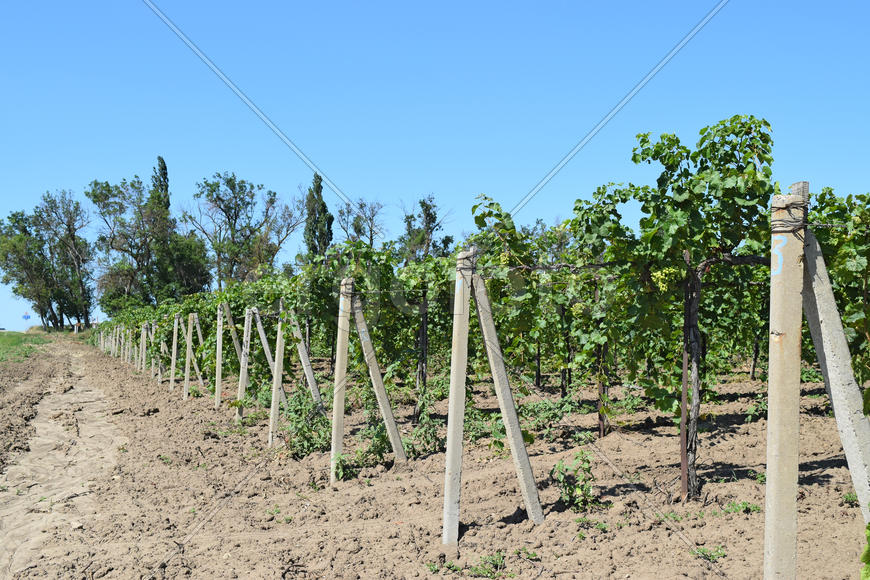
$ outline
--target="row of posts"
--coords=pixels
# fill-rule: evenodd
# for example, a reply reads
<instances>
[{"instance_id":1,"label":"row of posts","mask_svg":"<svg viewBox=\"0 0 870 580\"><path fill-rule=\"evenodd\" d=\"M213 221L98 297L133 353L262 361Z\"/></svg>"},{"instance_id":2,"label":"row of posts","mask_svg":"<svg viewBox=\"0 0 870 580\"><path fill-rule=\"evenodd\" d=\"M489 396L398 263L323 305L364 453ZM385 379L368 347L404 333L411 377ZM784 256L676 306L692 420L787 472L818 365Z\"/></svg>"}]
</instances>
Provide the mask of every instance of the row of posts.
<instances>
[{"instance_id":1,"label":"row of posts","mask_svg":"<svg viewBox=\"0 0 870 580\"><path fill-rule=\"evenodd\" d=\"M801 329L803 304L834 409L850 468L866 522L870 520L870 424L860 411L860 393L852 375L848 350L818 243L805 226L809 184L799 181L788 196L774 196L772 207L768 437L765 505L764 578L796 578L797 542L797 508ZM544 516L522 435L483 279L476 272L477 251L474 247L458 255L453 321L442 540L445 545L458 542L470 303L472 293L511 452L527 514L534 523L542 523ZM257 309L246 308L241 344L227 303L217 306L217 352L215 372L215 409L220 407L222 395L223 328L226 319L240 365L237 401L246 396L252 327L255 323L273 378L269 428L269 446L275 443L279 405L286 397L283 388L284 337L283 324L289 323L309 389L318 409L323 410L319 389L294 313L280 308L274 358ZM352 278L341 282L334 377L330 482L336 483L336 467L342 456L350 321L352 315L379 407L397 463L407 459L384 385L359 296L354 290ZM133 330L119 326L99 336L101 349L136 366L141 373L146 371L146 343L155 343L155 325L142 325L137 346ZM203 379L193 351L194 328L201 345L204 341L196 312L190 314L183 334L186 347L183 398L188 398L192 364L202 389ZM174 388L180 316L175 315L169 373L169 390ZM162 381L163 365L151 358L151 373ZM239 405L236 418L241 420L243 408ZM160 342L161 354L166 354L167 346Z\"/></svg>"}]
</instances>

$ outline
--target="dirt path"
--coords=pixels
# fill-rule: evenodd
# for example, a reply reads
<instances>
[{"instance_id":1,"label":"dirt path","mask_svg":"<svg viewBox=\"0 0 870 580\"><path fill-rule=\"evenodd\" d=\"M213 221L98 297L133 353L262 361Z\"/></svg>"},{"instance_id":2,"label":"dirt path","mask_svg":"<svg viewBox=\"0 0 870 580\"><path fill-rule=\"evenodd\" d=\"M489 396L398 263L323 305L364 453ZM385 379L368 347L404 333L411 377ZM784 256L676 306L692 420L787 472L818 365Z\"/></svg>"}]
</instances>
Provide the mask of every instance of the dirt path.
<instances>
[{"instance_id":1,"label":"dirt path","mask_svg":"<svg viewBox=\"0 0 870 580\"><path fill-rule=\"evenodd\" d=\"M24 415L46 393L31 424L0 407L0 435L14 424L9 450L28 448L24 439L31 433L29 451L10 453L8 472L0 477L0 578L412 578L469 578L500 553L504 566L489 576L525 578L754 578L761 577L764 511L765 420L745 422L746 409L764 385L737 381L719 386L720 405L703 404L700 471L704 482L702 501L682 505L671 500L678 489L678 436L671 418L647 409L613 418L618 428L603 439L583 445L571 437L595 428L597 414L567 416L549 438L539 433L529 451L546 519L536 527L524 517L511 459L482 441L465 447L459 552L445 552L440 544L444 455L440 453L417 459L402 468L371 467L333 489L328 486L328 453L316 453L298 461L265 446L267 414L251 412L244 426L234 425L232 408L215 409L207 397L182 400L179 385L174 390L81 343L64 340L48 346L34 373L18 369L20 381L0 382L0 401L30 401L16 408ZM864 538L860 510L842 501L852 489L833 419L818 384L804 386L802 399L799 537L799 578L856 578ZM594 495L609 506L576 514L560 505L558 487L548 474L559 459L570 463L581 447L593 455ZM361 410L347 415L348 445L365 422ZM477 407L495 408L495 400L482 385L474 397ZM413 407L397 405L398 422L407 431ZM591 388L578 394L588 403L596 396ZM715 567L698 554L717 560Z\"/></svg>"},{"instance_id":2,"label":"dirt path","mask_svg":"<svg viewBox=\"0 0 870 580\"><path fill-rule=\"evenodd\" d=\"M107 475L116 462L117 448L124 440L106 417L107 409L103 394L86 376L83 350L69 353L63 345L46 346L45 354L53 360L53 367L49 367L48 380L41 385L40 393L48 392L37 406L37 414L30 424L34 433L29 442L29 450L20 455L0 479L0 486L7 487L7 492L0 496L0 572L12 576L36 567L44 555L42 550L50 530L61 528L81 529L81 519L97 513L98 505L91 495L90 485ZM32 391L32 385L25 382L14 391L20 395ZM31 377L28 382L45 381L46 375Z\"/></svg>"}]
</instances>

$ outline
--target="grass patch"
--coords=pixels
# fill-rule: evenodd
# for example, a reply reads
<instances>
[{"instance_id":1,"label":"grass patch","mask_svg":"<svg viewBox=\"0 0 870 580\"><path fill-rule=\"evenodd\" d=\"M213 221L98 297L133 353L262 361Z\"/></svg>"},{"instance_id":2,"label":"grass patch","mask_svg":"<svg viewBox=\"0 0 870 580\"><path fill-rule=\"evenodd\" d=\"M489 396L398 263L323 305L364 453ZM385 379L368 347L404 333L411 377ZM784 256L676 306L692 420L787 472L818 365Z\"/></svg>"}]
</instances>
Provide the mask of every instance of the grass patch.
<instances>
[{"instance_id":1,"label":"grass patch","mask_svg":"<svg viewBox=\"0 0 870 580\"><path fill-rule=\"evenodd\" d=\"M16 332L0 332L0 362L13 361L18 362L22 361L32 354L36 349L35 345L44 344L51 341L39 335Z\"/></svg>"}]
</instances>

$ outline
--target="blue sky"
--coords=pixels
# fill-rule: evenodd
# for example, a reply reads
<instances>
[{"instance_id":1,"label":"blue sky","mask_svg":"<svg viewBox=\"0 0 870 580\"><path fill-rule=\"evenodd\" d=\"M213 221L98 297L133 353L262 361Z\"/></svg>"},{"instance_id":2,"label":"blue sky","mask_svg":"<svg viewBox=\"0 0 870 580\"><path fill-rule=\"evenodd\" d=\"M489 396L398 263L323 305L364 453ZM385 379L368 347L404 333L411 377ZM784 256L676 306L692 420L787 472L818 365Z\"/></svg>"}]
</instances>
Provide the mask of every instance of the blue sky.
<instances>
[{"instance_id":1,"label":"blue sky","mask_svg":"<svg viewBox=\"0 0 870 580\"><path fill-rule=\"evenodd\" d=\"M447 214L446 231L457 236L474 229L470 209L476 195L486 193L512 208L716 3L679 1L584 4L575 2L369 3L186 2L155 0L155 4L206 54L348 195L383 202L389 236L400 233L402 208L431 193ZM311 183L312 172L139 0L82 3L6 3L0 29L0 131L0 215L33 208L42 192L68 189L79 195L94 178L114 182L137 174L147 181L158 154L167 160L175 211L190 206L197 181L225 170L288 196ZM808 179L814 192L828 184L841 193L869 191L866 175L870 46L866 40L869 5L857 2L758 3L733 0L515 217L521 223L569 218L574 201L608 181L651 182L655 172L629 162L637 132L674 132L693 145L699 129L738 112L764 117L773 125L775 176L783 186ZM28 306L0 286L0 326L20 330ZM340 199L328 191L325 199L335 212ZM294 239L284 258L295 256L301 240Z\"/></svg>"}]
</instances>

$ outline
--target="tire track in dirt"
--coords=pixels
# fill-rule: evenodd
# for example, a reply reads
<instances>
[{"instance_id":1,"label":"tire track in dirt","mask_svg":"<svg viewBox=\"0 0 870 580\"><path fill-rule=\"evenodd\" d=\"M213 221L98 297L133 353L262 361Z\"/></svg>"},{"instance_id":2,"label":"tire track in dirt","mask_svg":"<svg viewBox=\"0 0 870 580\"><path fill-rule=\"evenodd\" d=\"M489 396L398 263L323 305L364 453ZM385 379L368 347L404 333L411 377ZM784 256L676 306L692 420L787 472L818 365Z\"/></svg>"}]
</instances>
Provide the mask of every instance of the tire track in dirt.
<instances>
[{"instance_id":1,"label":"tire track in dirt","mask_svg":"<svg viewBox=\"0 0 870 580\"><path fill-rule=\"evenodd\" d=\"M0 477L0 488L6 487L6 492L0 495L0 577L10 577L39 566L42 546L55 529L81 527L81 519L97 512L98 506L90 496L89 486L96 480L105 477L117 462L117 450L125 441L107 417L107 407L103 392L85 378L84 351L49 345L46 350L56 355L55 365L62 368L45 377L42 389L48 392L37 407L37 413L31 424L34 434L29 443L29 450L17 456L11 456L7 470Z\"/></svg>"}]
</instances>

